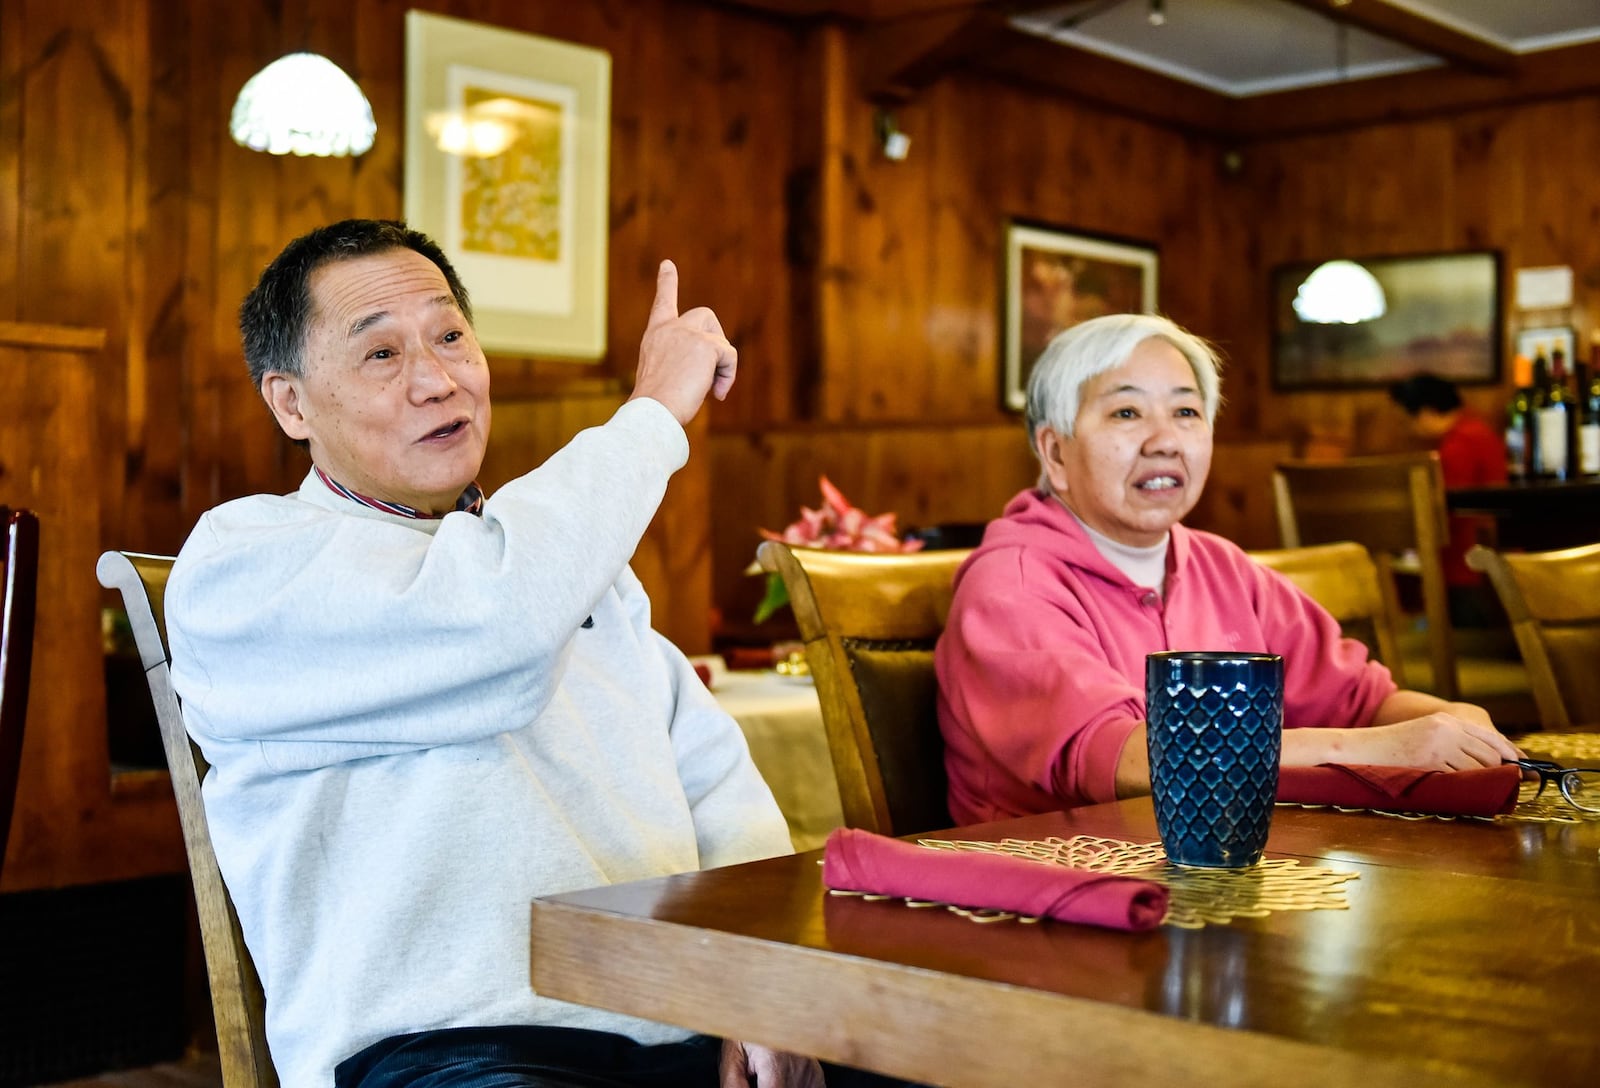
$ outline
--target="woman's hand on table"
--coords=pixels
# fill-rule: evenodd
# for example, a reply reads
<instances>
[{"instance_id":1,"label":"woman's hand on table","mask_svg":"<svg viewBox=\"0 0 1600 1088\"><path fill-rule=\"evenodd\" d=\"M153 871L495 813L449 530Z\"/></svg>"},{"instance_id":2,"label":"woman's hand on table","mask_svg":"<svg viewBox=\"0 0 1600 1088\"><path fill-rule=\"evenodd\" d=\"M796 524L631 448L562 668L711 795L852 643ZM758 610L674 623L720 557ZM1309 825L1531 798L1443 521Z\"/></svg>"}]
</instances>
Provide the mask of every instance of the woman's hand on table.
<instances>
[{"instance_id":1,"label":"woman's hand on table","mask_svg":"<svg viewBox=\"0 0 1600 1088\"><path fill-rule=\"evenodd\" d=\"M1284 765L1313 765L1325 762L1425 768L1436 770L1459 770L1493 766L1522 757L1522 753L1499 733L1483 708L1463 703L1448 703L1428 697L1434 708L1398 721L1378 716L1381 723L1362 729L1287 730L1284 735L1283 759Z\"/></svg>"},{"instance_id":2,"label":"woman's hand on table","mask_svg":"<svg viewBox=\"0 0 1600 1088\"><path fill-rule=\"evenodd\" d=\"M733 1040L723 1040L720 1088L748 1088L752 1083L758 1088L824 1088L824 1079L819 1063L814 1059Z\"/></svg>"}]
</instances>

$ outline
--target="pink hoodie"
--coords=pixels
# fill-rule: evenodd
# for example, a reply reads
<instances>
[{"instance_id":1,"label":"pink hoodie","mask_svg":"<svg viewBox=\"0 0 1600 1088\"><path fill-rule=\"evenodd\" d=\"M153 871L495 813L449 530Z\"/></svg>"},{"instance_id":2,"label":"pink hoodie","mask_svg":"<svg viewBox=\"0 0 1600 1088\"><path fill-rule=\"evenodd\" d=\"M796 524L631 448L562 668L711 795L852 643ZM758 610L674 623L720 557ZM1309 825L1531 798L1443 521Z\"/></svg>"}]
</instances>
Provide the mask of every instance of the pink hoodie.
<instances>
[{"instance_id":1,"label":"pink hoodie","mask_svg":"<svg viewBox=\"0 0 1600 1088\"><path fill-rule=\"evenodd\" d=\"M1369 659L1362 643L1341 637L1338 622L1283 577L1254 563L1236 546L1220 536L1173 526L1165 598L1132 582L1098 552L1074 517L1055 499L1027 490L1014 498L957 575L951 615L936 651L940 721L945 740L951 814L959 824L972 823L1114 799L1114 773L1123 744L1144 718L1145 654L1170 649L1266 651L1285 658L1285 727L1366 726L1395 686L1386 667Z\"/></svg>"}]
</instances>

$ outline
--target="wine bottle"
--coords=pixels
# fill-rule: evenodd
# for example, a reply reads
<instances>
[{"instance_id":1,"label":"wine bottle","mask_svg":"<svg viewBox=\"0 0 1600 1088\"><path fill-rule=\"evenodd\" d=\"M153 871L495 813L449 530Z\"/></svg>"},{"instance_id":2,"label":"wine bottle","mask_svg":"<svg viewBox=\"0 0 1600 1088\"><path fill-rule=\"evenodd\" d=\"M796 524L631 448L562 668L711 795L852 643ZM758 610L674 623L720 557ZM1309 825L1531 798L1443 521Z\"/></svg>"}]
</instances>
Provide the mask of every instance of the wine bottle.
<instances>
[{"instance_id":1,"label":"wine bottle","mask_svg":"<svg viewBox=\"0 0 1600 1088\"><path fill-rule=\"evenodd\" d=\"M1530 456L1533 448L1532 433L1533 427L1531 410L1532 364L1527 356L1518 354L1513 360L1513 388L1508 402L1505 435L1508 477L1512 480L1526 479L1531 473Z\"/></svg>"},{"instance_id":2,"label":"wine bottle","mask_svg":"<svg viewBox=\"0 0 1600 1088\"><path fill-rule=\"evenodd\" d=\"M1581 415L1579 431L1579 469L1582 474L1588 476L1600 475L1600 330L1596 330L1591 339L1591 360L1586 377L1580 375L1579 384Z\"/></svg>"},{"instance_id":3,"label":"wine bottle","mask_svg":"<svg viewBox=\"0 0 1600 1088\"><path fill-rule=\"evenodd\" d=\"M1560 474L1562 479L1574 479L1579 473L1579 427L1581 415L1581 387L1575 383L1569 369L1565 349L1558 343L1551 347L1551 377L1553 401L1561 407L1565 450L1564 469Z\"/></svg>"},{"instance_id":4,"label":"wine bottle","mask_svg":"<svg viewBox=\"0 0 1600 1088\"><path fill-rule=\"evenodd\" d=\"M1567 469L1566 412L1567 404L1563 389L1552 381L1544 346L1539 345L1534 362L1535 384L1532 405L1535 421L1536 461L1536 475L1546 478L1565 478Z\"/></svg>"}]
</instances>

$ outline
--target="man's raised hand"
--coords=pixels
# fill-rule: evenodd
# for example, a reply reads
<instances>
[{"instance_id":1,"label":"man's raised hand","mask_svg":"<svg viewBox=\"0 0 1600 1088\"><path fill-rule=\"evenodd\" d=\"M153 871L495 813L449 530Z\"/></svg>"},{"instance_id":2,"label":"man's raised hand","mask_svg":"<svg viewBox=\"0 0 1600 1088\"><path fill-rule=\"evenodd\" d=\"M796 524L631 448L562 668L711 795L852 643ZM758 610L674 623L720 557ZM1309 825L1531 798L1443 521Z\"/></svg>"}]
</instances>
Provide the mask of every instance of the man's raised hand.
<instances>
[{"instance_id":1,"label":"man's raised hand","mask_svg":"<svg viewBox=\"0 0 1600 1088\"><path fill-rule=\"evenodd\" d=\"M671 260L663 260L659 268L656 293L642 340L633 393L630 398L647 397L661 401L682 425L688 426L709 393L721 401L734 383L737 365L737 352L724 335L715 314L707 307L698 307L680 315L678 311L678 272Z\"/></svg>"}]
</instances>

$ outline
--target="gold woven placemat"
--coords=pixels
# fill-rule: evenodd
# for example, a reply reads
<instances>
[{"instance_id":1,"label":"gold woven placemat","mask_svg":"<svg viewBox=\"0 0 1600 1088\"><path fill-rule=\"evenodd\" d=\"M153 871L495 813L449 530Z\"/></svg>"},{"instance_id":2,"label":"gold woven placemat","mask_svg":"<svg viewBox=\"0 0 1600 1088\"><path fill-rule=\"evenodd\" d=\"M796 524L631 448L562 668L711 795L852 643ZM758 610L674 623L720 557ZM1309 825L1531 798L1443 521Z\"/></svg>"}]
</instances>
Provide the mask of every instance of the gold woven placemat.
<instances>
[{"instance_id":1,"label":"gold woven placemat","mask_svg":"<svg viewBox=\"0 0 1600 1088\"><path fill-rule=\"evenodd\" d=\"M1581 823L1600 822L1600 813L1592 813L1577 809L1566 801L1555 783L1547 785L1536 801L1533 796L1540 791L1538 781L1524 781L1519 788L1519 798L1515 809L1510 813L1494 817L1495 822L1552 823L1576 824Z\"/></svg>"},{"instance_id":2,"label":"gold woven placemat","mask_svg":"<svg viewBox=\"0 0 1600 1088\"><path fill-rule=\"evenodd\" d=\"M1233 870L1185 868L1169 863L1160 842L1140 844L1090 836L1076 836L1070 839L975 841L923 839L918 843L927 848L997 853L1085 870L1139 878L1162 884L1170 890L1169 906L1163 924L1190 929L1229 922L1236 918L1263 917L1278 910L1349 909L1342 885L1359 876L1358 872L1305 866L1295 859L1264 860L1247 869Z\"/></svg>"},{"instance_id":3,"label":"gold woven placemat","mask_svg":"<svg viewBox=\"0 0 1600 1088\"><path fill-rule=\"evenodd\" d=\"M1548 757L1557 761L1600 761L1600 732L1587 733L1534 733L1511 736L1510 740L1525 751ZM1589 765L1600 765L1594 762Z\"/></svg>"}]
</instances>

